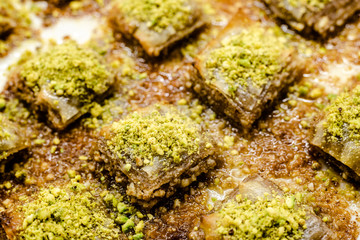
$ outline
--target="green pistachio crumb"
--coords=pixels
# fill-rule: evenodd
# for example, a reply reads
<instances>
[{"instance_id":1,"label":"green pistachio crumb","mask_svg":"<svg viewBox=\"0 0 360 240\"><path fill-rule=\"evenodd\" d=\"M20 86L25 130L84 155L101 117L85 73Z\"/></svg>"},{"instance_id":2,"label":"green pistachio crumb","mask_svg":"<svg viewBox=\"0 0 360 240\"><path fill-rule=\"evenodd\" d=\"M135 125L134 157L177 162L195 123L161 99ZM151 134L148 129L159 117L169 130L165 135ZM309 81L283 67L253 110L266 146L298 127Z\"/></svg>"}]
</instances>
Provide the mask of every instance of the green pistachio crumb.
<instances>
[{"instance_id":1,"label":"green pistachio crumb","mask_svg":"<svg viewBox=\"0 0 360 240\"><path fill-rule=\"evenodd\" d=\"M71 10L75 12L79 10L83 7L83 3L79 1L72 1L70 4L70 6Z\"/></svg>"},{"instance_id":2,"label":"green pistachio crumb","mask_svg":"<svg viewBox=\"0 0 360 240\"><path fill-rule=\"evenodd\" d=\"M115 122L111 125L111 132L113 136L107 143L110 150L122 158L128 155L131 159L140 158L144 164L151 164L155 156L169 158L176 163L180 162L184 154L191 155L199 150L199 137L200 135L198 127L191 119L186 116L181 114L177 110L173 109L171 111L164 113L154 110L149 114L143 114L136 112L119 121Z\"/></svg>"},{"instance_id":3,"label":"green pistachio crumb","mask_svg":"<svg viewBox=\"0 0 360 240\"><path fill-rule=\"evenodd\" d=\"M297 103L297 101L293 99L291 100L289 100L288 103L291 107L296 107Z\"/></svg>"},{"instance_id":4,"label":"green pistachio crumb","mask_svg":"<svg viewBox=\"0 0 360 240\"><path fill-rule=\"evenodd\" d=\"M115 223L107 214L103 206L92 196L90 192L84 191L84 187L78 187L82 184L77 183L76 187L73 182L64 188L55 188L43 189L37 194L37 198L33 201L27 203L19 209L24 215L24 219L20 238L32 240L43 239L95 239L99 238L110 239L118 239L120 232Z\"/></svg>"},{"instance_id":5,"label":"green pistachio crumb","mask_svg":"<svg viewBox=\"0 0 360 240\"><path fill-rule=\"evenodd\" d=\"M306 86L301 86L298 88L298 92L300 96L306 96L309 92L309 88Z\"/></svg>"},{"instance_id":6,"label":"green pistachio crumb","mask_svg":"<svg viewBox=\"0 0 360 240\"><path fill-rule=\"evenodd\" d=\"M57 147L56 146L52 146L50 150L50 153L53 154L56 152Z\"/></svg>"},{"instance_id":7,"label":"green pistachio crumb","mask_svg":"<svg viewBox=\"0 0 360 240\"><path fill-rule=\"evenodd\" d=\"M131 170L131 164L129 163L127 164L126 165L125 163L124 168L127 172Z\"/></svg>"},{"instance_id":8,"label":"green pistachio crumb","mask_svg":"<svg viewBox=\"0 0 360 240\"><path fill-rule=\"evenodd\" d=\"M131 219L128 219L124 225L122 225L122 232L126 233L130 231L130 230L134 228L135 224L134 223Z\"/></svg>"},{"instance_id":9,"label":"green pistachio crumb","mask_svg":"<svg viewBox=\"0 0 360 240\"><path fill-rule=\"evenodd\" d=\"M75 178L76 174L76 171L74 170L68 170L67 172L69 177L71 178Z\"/></svg>"},{"instance_id":10,"label":"green pistachio crumb","mask_svg":"<svg viewBox=\"0 0 360 240\"><path fill-rule=\"evenodd\" d=\"M281 57L283 51L286 47L282 39L276 36L272 31L257 27L253 27L249 30L245 30L240 34L225 38L222 42L222 46L210 51L205 63L208 73L210 82L214 82L219 80L219 75L228 85L228 92L233 96L239 87L247 87L251 85L257 88L261 88L268 82L273 80L276 74L280 72L282 68Z\"/></svg>"},{"instance_id":11,"label":"green pistachio crumb","mask_svg":"<svg viewBox=\"0 0 360 240\"><path fill-rule=\"evenodd\" d=\"M35 93L44 88L52 92L60 97L74 97L82 104L91 102L97 96L107 91L113 80L110 73L105 66L101 63L100 58L95 51L79 47L76 42L69 40L62 44L50 47L48 50L41 52L31 58L22 65L20 71L20 77L24 80L26 85L31 88Z\"/></svg>"},{"instance_id":12,"label":"green pistachio crumb","mask_svg":"<svg viewBox=\"0 0 360 240\"><path fill-rule=\"evenodd\" d=\"M0 110L3 110L5 108L6 104L6 103L5 99L1 98L0 99Z\"/></svg>"},{"instance_id":13,"label":"green pistachio crumb","mask_svg":"<svg viewBox=\"0 0 360 240\"><path fill-rule=\"evenodd\" d=\"M39 145L41 145L45 143L47 141L44 139L35 139L34 142L34 144Z\"/></svg>"},{"instance_id":14,"label":"green pistachio crumb","mask_svg":"<svg viewBox=\"0 0 360 240\"><path fill-rule=\"evenodd\" d=\"M89 157L82 155L80 157L79 155L79 160L85 161L89 159L87 158Z\"/></svg>"},{"instance_id":15,"label":"green pistachio crumb","mask_svg":"<svg viewBox=\"0 0 360 240\"><path fill-rule=\"evenodd\" d=\"M310 125L308 121L302 120L300 123L300 124L302 127L302 128L306 129L310 127Z\"/></svg>"},{"instance_id":16,"label":"green pistachio crumb","mask_svg":"<svg viewBox=\"0 0 360 240\"><path fill-rule=\"evenodd\" d=\"M234 144L235 138L232 136L225 136L224 139L224 145L226 145L228 147L232 147Z\"/></svg>"},{"instance_id":17,"label":"green pistachio crumb","mask_svg":"<svg viewBox=\"0 0 360 240\"><path fill-rule=\"evenodd\" d=\"M127 216L119 214L115 220L116 223L121 225L126 223L129 219Z\"/></svg>"},{"instance_id":18,"label":"green pistachio crumb","mask_svg":"<svg viewBox=\"0 0 360 240\"><path fill-rule=\"evenodd\" d=\"M4 183L4 187L7 189L11 189L12 185L11 182L7 181Z\"/></svg>"},{"instance_id":19,"label":"green pistachio crumb","mask_svg":"<svg viewBox=\"0 0 360 240\"><path fill-rule=\"evenodd\" d=\"M188 0L121 0L116 2L116 6L118 6L125 17L126 21L130 24L134 21L145 23L148 28L153 30L157 32L161 32L169 28L171 28L176 31L177 30L181 30L192 23L195 20L191 17L192 15L192 6Z\"/></svg>"},{"instance_id":20,"label":"green pistachio crumb","mask_svg":"<svg viewBox=\"0 0 360 240\"><path fill-rule=\"evenodd\" d=\"M233 150L229 153L234 156L235 156L239 154L240 153L236 150Z\"/></svg>"},{"instance_id":21,"label":"green pistachio crumb","mask_svg":"<svg viewBox=\"0 0 360 240\"><path fill-rule=\"evenodd\" d=\"M325 110L325 117L323 123L327 139L331 141L337 141L347 137L357 141L360 140L360 117L359 119L360 111L360 87L356 87L352 92L345 92L339 95Z\"/></svg>"},{"instance_id":22,"label":"green pistachio crumb","mask_svg":"<svg viewBox=\"0 0 360 240\"><path fill-rule=\"evenodd\" d=\"M142 233L138 233L132 236L133 240L140 240L144 238L144 234Z\"/></svg>"},{"instance_id":23,"label":"green pistachio crumb","mask_svg":"<svg viewBox=\"0 0 360 240\"><path fill-rule=\"evenodd\" d=\"M187 100L185 99L181 99L176 103L179 105L186 105L187 104Z\"/></svg>"},{"instance_id":24,"label":"green pistachio crumb","mask_svg":"<svg viewBox=\"0 0 360 240\"><path fill-rule=\"evenodd\" d=\"M60 139L56 137L56 138L53 139L53 144L58 145L60 143Z\"/></svg>"},{"instance_id":25,"label":"green pistachio crumb","mask_svg":"<svg viewBox=\"0 0 360 240\"><path fill-rule=\"evenodd\" d=\"M322 90L319 88L314 88L314 89L310 91L309 96L314 99L321 97L322 93Z\"/></svg>"},{"instance_id":26,"label":"green pistachio crumb","mask_svg":"<svg viewBox=\"0 0 360 240\"><path fill-rule=\"evenodd\" d=\"M295 209L296 199L293 195L288 196L275 196L269 200L266 196L259 198L255 203L240 196L236 201L231 201L225 204L219 211L219 218L217 222L217 227L216 231L225 239L259 239L270 240L302 239L303 231L306 227L305 225L306 215L305 210L299 207Z\"/></svg>"}]
</instances>

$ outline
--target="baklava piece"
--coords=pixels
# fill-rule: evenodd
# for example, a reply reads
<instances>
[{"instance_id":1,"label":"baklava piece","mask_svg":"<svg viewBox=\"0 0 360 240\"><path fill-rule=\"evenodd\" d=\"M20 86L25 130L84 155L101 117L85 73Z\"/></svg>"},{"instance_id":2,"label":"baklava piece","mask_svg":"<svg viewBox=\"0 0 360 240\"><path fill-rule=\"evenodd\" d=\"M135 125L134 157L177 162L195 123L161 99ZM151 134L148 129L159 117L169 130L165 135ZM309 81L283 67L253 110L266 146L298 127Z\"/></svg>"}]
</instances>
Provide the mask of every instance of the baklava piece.
<instances>
[{"instance_id":1,"label":"baklava piece","mask_svg":"<svg viewBox=\"0 0 360 240\"><path fill-rule=\"evenodd\" d=\"M105 165L110 174L121 179L124 175L128 182L127 189L127 195L131 197L133 201L136 201L146 208L150 208L161 199L170 196L175 192L177 188L184 188L188 186L197 179L197 176L210 170L215 167L216 163L214 159L208 156L212 153L212 145L202 126L183 113L187 110L178 110L167 105L156 105L131 114L124 118L110 125L103 128L100 143L100 148L106 157Z\"/></svg>"},{"instance_id":2,"label":"baklava piece","mask_svg":"<svg viewBox=\"0 0 360 240\"><path fill-rule=\"evenodd\" d=\"M4 160L10 156L11 155L28 147L29 146L29 142L27 140L27 136L26 131L19 126L17 124L10 121L4 116L1 113L0 116L0 162Z\"/></svg>"},{"instance_id":3,"label":"baklava piece","mask_svg":"<svg viewBox=\"0 0 360 240\"><path fill-rule=\"evenodd\" d=\"M273 183L257 175L246 178L239 186L239 188L232 193L230 198L224 202L212 213L202 218L201 225L202 230L198 234L198 239L205 239L209 240L222 239L249 239L294 240L298 239L307 240L320 240L330 239L331 232L321 219L314 215L308 207L298 202L296 196L292 195L283 195L280 189Z\"/></svg>"},{"instance_id":4,"label":"baklava piece","mask_svg":"<svg viewBox=\"0 0 360 240\"><path fill-rule=\"evenodd\" d=\"M319 148L324 152L331 156L329 160L355 180L360 181L360 87L356 87L352 92L345 92L338 96L325 110L320 122L317 124L314 136L310 143Z\"/></svg>"},{"instance_id":5,"label":"baklava piece","mask_svg":"<svg viewBox=\"0 0 360 240\"><path fill-rule=\"evenodd\" d=\"M17 0L1 0L0 3L0 56L4 56L8 51L10 47L21 39L15 39L14 36L19 37L29 34L28 28L31 22L27 12L23 9L19 7Z\"/></svg>"},{"instance_id":6,"label":"baklava piece","mask_svg":"<svg viewBox=\"0 0 360 240\"><path fill-rule=\"evenodd\" d=\"M109 193L104 194L96 192L96 187L89 182L81 183L75 177L69 185L45 188L33 195L34 199L29 199L17 209L18 214L22 217L22 224L17 233L18 236L10 239L25 239L29 240L50 239L123 239L134 239L141 240L144 236L142 232L144 225L144 221L140 220L136 214L137 210L129 204L123 202L122 197L117 197Z\"/></svg>"},{"instance_id":7,"label":"baklava piece","mask_svg":"<svg viewBox=\"0 0 360 240\"><path fill-rule=\"evenodd\" d=\"M240 28L236 22L233 22L212 42L208 46L200 55L197 59L195 66L198 69L192 78L194 90L218 113L227 115L237 125L243 127L244 130L249 129L255 120L259 118L263 111L279 96L280 92L301 75L303 66L297 57L293 48L288 45L285 37L280 33L279 29L273 28L263 28L256 24L245 28Z\"/></svg>"},{"instance_id":8,"label":"baklava piece","mask_svg":"<svg viewBox=\"0 0 360 240\"><path fill-rule=\"evenodd\" d=\"M15 82L13 85L18 88L14 92L31 105L35 109L47 112L47 119L54 128L61 130L87 112L92 102L100 100L108 94L113 83L114 79L107 66L103 64L99 55L94 51L79 46L73 41L69 40L60 45L52 46L45 50L28 57L22 62L13 77Z\"/></svg>"},{"instance_id":9,"label":"baklava piece","mask_svg":"<svg viewBox=\"0 0 360 240\"><path fill-rule=\"evenodd\" d=\"M308 35L314 32L318 33L323 38L327 36L345 23L347 19L351 17L356 11L360 10L360 1L355 0L263 0L269 7L276 17L281 19L288 23L293 28L298 31Z\"/></svg>"},{"instance_id":10,"label":"baklava piece","mask_svg":"<svg viewBox=\"0 0 360 240\"><path fill-rule=\"evenodd\" d=\"M195 1L187 0L118 0L114 2L110 15L110 22L114 29L122 33L127 38L134 38L140 43L148 55L153 56L159 56L162 50L166 49L171 45L189 35L197 29L204 25L203 15L202 11Z\"/></svg>"}]
</instances>

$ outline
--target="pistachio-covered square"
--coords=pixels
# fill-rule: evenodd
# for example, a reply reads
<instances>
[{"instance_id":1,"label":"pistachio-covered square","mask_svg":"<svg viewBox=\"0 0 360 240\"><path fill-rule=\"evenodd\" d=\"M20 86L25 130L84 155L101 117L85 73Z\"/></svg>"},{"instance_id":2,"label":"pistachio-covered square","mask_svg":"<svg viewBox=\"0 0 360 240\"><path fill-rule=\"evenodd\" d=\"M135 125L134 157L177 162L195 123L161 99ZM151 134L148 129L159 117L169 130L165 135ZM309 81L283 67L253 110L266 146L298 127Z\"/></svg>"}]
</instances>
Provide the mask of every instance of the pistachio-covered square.
<instances>
[{"instance_id":1,"label":"pistachio-covered square","mask_svg":"<svg viewBox=\"0 0 360 240\"><path fill-rule=\"evenodd\" d=\"M21 62L15 75L16 86L19 88L17 94L34 108L42 111L46 111L48 115L48 120L55 129L63 129L82 115L87 112L92 102L100 100L108 94L113 83L114 79L109 69L103 62L99 54L92 50L78 46L76 42L68 40L64 44L52 46L47 49L27 57Z\"/></svg>"},{"instance_id":2,"label":"pistachio-covered square","mask_svg":"<svg viewBox=\"0 0 360 240\"><path fill-rule=\"evenodd\" d=\"M111 124L102 129L100 143L100 151L106 155L105 165L110 174L120 178L124 176L128 180L127 190L127 194L140 203L145 207L152 207L160 198L168 197L174 193L176 189L186 187L191 183L196 181L197 176L208 171L215 166L216 162L208 156L213 152L210 140L206 135L201 125L186 115L186 109L179 110L174 107L166 105L158 105L143 109L133 113L122 119Z\"/></svg>"},{"instance_id":3,"label":"pistachio-covered square","mask_svg":"<svg viewBox=\"0 0 360 240\"><path fill-rule=\"evenodd\" d=\"M40 191L32 194L32 199L27 199L27 201L16 209L16 212L22 221L22 223L18 228L18 239L36 240L43 239L130 239L144 239L143 231L144 225L144 221L140 219L136 213L140 213L137 209L124 201L124 197L119 194L115 195L106 191L99 192L99 185L89 182L80 182L80 175L78 175L68 184L64 186L60 185L40 189Z\"/></svg>"},{"instance_id":4,"label":"pistachio-covered square","mask_svg":"<svg viewBox=\"0 0 360 240\"><path fill-rule=\"evenodd\" d=\"M6 159L11 155L15 153L28 147L29 143L27 139L28 135L24 129L17 124L8 120L4 115L0 114L0 162Z\"/></svg>"},{"instance_id":5,"label":"pistachio-covered square","mask_svg":"<svg viewBox=\"0 0 360 240\"><path fill-rule=\"evenodd\" d=\"M246 28L239 28L236 23L232 23L212 42L208 46L200 55L197 59L195 66L198 71L192 79L194 90L210 105L219 113L227 115L236 124L247 130L252 124L261 114L278 96L280 92L300 75L302 68L296 56L293 48L289 46L286 39L277 28L264 28L257 24L253 24Z\"/></svg>"},{"instance_id":6,"label":"pistachio-covered square","mask_svg":"<svg viewBox=\"0 0 360 240\"><path fill-rule=\"evenodd\" d=\"M196 1L186 0L115 0L109 16L110 21L115 31L120 31L126 38L135 38L142 46L148 55L153 56L157 56L166 48L187 36L197 29L204 25L202 9L197 5Z\"/></svg>"},{"instance_id":7,"label":"pistachio-covered square","mask_svg":"<svg viewBox=\"0 0 360 240\"><path fill-rule=\"evenodd\" d=\"M348 18L355 14L360 8L360 2L351 0L263 0L268 6L275 16L283 20L293 28L298 31L302 32L306 35L312 34L314 32L318 33L323 38L334 32L336 29L344 24Z\"/></svg>"},{"instance_id":8,"label":"pistachio-covered square","mask_svg":"<svg viewBox=\"0 0 360 240\"><path fill-rule=\"evenodd\" d=\"M200 231L192 233L200 239L250 239L281 240L301 240L330 239L331 232L322 220L312 213L310 207L303 204L299 200L295 195L285 194L272 182L256 175L245 178L240 184L239 182L239 187L232 192L229 197L220 204L214 208L213 212L203 217L200 226Z\"/></svg>"},{"instance_id":9,"label":"pistachio-covered square","mask_svg":"<svg viewBox=\"0 0 360 240\"><path fill-rule=\"evenodd\" d=\"M316 127L314 136L311 142L313 145L318 147L331 156L334 163L341 169L357 180L360 180L360 102L360 87L356 87L352 92L345 92L341 94L325 109L321 120Z\"/></svg>"}]
</instances>

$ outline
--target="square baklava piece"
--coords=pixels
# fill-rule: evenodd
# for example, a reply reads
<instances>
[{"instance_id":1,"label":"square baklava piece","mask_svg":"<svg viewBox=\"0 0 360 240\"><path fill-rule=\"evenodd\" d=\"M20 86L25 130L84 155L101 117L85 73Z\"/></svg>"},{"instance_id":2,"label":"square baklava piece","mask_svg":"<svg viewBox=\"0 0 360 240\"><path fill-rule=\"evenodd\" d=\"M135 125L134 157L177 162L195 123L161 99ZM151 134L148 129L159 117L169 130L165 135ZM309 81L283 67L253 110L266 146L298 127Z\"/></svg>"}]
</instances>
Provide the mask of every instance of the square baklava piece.
<instances>
[{"instance_id":1,"label":"square baklava piece","mask_svg":"<svg viewBox=\"0 0 360 240\"><path fill-rule=\"evenodd\" d=\"M209 240L222 239L291 239L305 240L331 239L331 231L321 219L314 214L310 207L300 202L295 195L285 194L272 182L257 175L253 175L244 179L243 181L239 183L239 187L232 192L227 199L214 208L213 212L203 217L200 226L200 231L192 233L196 239L205 239Z\"/></svg>"},{"instance_id":2,"label":"square baklava piece","mask_svg":"<svg viewBox=\"0 0 360 240\"><path fill-rule=\"evenodd\" d=\"M32 108L47 113L47 119L53 128L60 130L65 128L88 111L92 103L100 100L108 94L114 82L114 78L110 71L97 52L89 49L78 46L76 42L67 39L63 44L52 46L35 54L28 56L24 56L16 70L11 77L15 88L14 92L22 99L29 103Z\"/></svg>"},{"instance_id":3,"label":"square baklava piece","mask_svg":"<svg viewBox=\"0 0 360 240\"><path fill-rule=\"evenodd\" d=\"M99 143L100 152L105 156L105 169L113 176L118 179L125 178L127 183L127 195L146 208L150 208L160 200L170 196L179 188L184 188L188 186L193 182L197 180L197 176L210 170L215 167L216 163L214 159L210 156L213 151L213 145L202 126L190 118L186 113L186 109L178 109L174 107L166 105L157 105L145 108L131 114L122 119L104 127L101 132L101 137Z\"/></svg>"},{"instance_id":4,"label":"square baklava piece","mask_svg":"<svg viewBox=\"0 0 360 240\"><path fill-rule=\"evenodd\" d=\"M218 36L214 41L212 41L196 60L195 66L197 70L193 75L192 79L194 90L219 114L228 116L235 124L245 129L249 129L255 120L259 118L262 113L280 94L280 92L301 75L303 66L294 49L288 45L287 39L280 32L278 28L264 28L257 24L249 24L246 28L236 22L232 22Z\"/></svg>"},{"instance_id":5,"label":"square baklava piece","mask_svg":"<svg viewBox=\"0 0 360 240\"><path fill-rule=\"evenodd\" d=\"M297 31L302 32L306 35L316 32L323 38L327 36L345 23L350 17L354 15L356 11L360 10L360 1L348 0L275 0L263 0L265 2L276 17L283 20Z\"/></svg>"},{"instance_id":6,"label":"square baklava piece","mask_svg":"<svg viewBox=\"0 0 360 240\"><path fill-rule=\"evenodd\" d=\"M148 55L153 56L159 56L162 50L166 49L171 45L189 35L197 29L204 25L203 12L196 1L186 0L117 0L113 2L112 8L109 14L109 20L115 31L122 33L128 39L136 39L140 44Z\"/></svg>"},{"instance_id":7,"label":"square baklava piece","mask_svg":"<svg viewBox=\"0 0 360 240\"><path fill-rule=\"evenodd\" d=\"M330 156L330 161L342 170L346 174L342 176L347 176L360 182L360 87L356 87L352 92L345 92L341 94L324 110L323 115L316 127L314 136L310 143Z\"/></svg>"}]
</instances>

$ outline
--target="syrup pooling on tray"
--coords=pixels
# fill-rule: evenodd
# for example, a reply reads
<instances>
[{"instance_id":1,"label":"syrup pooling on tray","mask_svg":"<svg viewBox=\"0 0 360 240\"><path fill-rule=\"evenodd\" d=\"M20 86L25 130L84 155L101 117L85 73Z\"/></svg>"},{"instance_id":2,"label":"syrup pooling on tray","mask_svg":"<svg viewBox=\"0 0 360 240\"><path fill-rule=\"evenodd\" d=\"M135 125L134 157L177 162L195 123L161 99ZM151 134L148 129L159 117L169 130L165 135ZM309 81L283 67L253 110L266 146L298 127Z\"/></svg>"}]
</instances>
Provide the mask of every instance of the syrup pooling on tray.
<instances>
[{"instance_id":1,"label":"syrup pooling on tray","mask_svg":"<svg viewBox=\"0 0 360 240\"><path fill-rule=\"evenodd\" d=\"M358 202L357 191L352 185L345 183L335 171L330 172L319 170L321 166L325 167L320 158L310 154L307 138L310 134L313 113L318 111L315 103L327 104L326 97L324 92L309 94L317 86L302 82L292 87L288 95L284 94L284 100L275 103L273 110L268 109L261 119L253 125L250 134L242 135L219 114L215 114L204 102L197 104L200 108L198 116L190 116L194 120L198 121L205 127L203 132L210 133L216 139L212 143L214 151L225 164L218 164L218 169L211 170L209 174L197 176L195 181L191 176L181 176L175 193L166 186L155 189L170 196L162 196L152 210L144 210L146 214L153 214L151 221L144 220L144 237L152 239L170 238L180 239L187 238L199 219L211 211L205 204L210 201L217 203L214 199L209 199L205 191L214 184L221 191L222 196L226 195L226 189L235 188L234 181L230 176L241 178L250 173L260 172L265 178L271 178L286 191L305 193L306 200L325 224L334 230L334 236L338 239L354 239L358 233L356 225L352 219L356 219L354 208L347 207ZM92 113L84 115L83 120L88 120L90 116L93 122L87 125L91 130L82 128L86 121L78 121L63 132L48 129L44 120L31 112L31 117L25 121L28 128L32 128L33 120L40 130L31 136L31 141L35 144L27 150L14 155L18 162L7 170L0 186L4 210L1 215L6 229L14 229L16 235L16 226L21 226L23 222L12 210L23 203L20 196L40 191L49 184L59 187L60 183L69 181L67 171L72 175L77 174L96 183L104 182L103 190L116 186L116 191L124 193L123 186L128 186L129 177L116 178L116 174L121 172L121 168L105 167L97 153L92 156L92 150L97 147L98 130L105 125L125 118L128 113L141 110L148 105L159 102L186 104L191 104L196 101L196 95L188 88L192 84L177 78L186 75L183 69L179 70L185 63L181 58L176 44L165 58L166 51L161 53L164 59L151 60L138 52L142 47L134 47L115 33L118 42L111 46L103 57L110 62L115 58L121 58L119 52L124 52L136 61L134 68L146 73L143 78L129 77L127 83L114 90L117 94L97 103L105 108L94 107ZM340 45L321 46L313 42L306 42L294 36L292 44L299 46L302 58L305 56L315 64L307 64L316 71L320 68L316 63L322 61L322 66L330 66L330 59L346 57L344 53L349 51L348 45L357 50L356 40L347 41L348 34L341 37L347 43L342 45L338 37L333 41ZM219 1L208 3L216 9L212 21L223 27L232 16L232 9L237 4L233 1ZM252 6L253 2L238 0L242 8L251 15L252 19L261 18L266 26L271 23L264 13ZM306 76L308 82L317 82L313 78L317 74L309 71ZM6 88L6 101L13 98L15 92ZM203 35L202 42L210 41L213 37ZM140 185L144 185L149 182L149 178L142 178ZM199 168L208 170L212 165L200 165ZM220 28L215 24L208 24L209 29ZM217 19L223 9L227 16ZM306 85L309 93L298 90ZM198 36L195 32L190 39L197 41ZM202 52L196 46L204 46L194 44L195 52ZM128 173L137 168L136 164L131 167ZM309 54L308 47L315 53ZM57 10L57 14L62 14L61 10ZM355 27L350 24L347 29ZM113 107L120 110L112 111ZM192 61L191 56L186 61ZM117 181L125 178L124 182ZM293 101L289 102L289 95ZM96 200L103 199L97 196Z\"/></svg>"}]
</instances>

